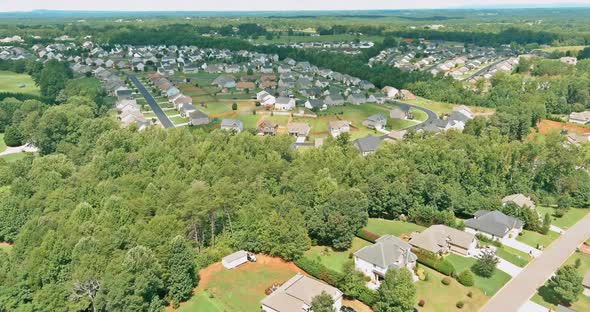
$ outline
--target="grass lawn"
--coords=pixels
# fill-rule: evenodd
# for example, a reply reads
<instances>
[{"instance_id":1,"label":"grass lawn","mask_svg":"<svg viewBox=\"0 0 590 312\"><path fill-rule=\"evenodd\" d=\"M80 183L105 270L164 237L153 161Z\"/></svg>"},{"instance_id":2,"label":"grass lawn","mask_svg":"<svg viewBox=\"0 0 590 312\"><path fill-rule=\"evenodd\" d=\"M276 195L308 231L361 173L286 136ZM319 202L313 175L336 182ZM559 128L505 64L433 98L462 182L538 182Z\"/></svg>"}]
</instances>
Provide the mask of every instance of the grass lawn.
<instances>
[{"instance_id":1,"label":"grass lawn","mask_svg":"<svg viewBox=\"0 0 590 312\"><path fill-rule=\"evenodd\" d=\"M412 109L412 113L414 118L414 120L419 122L427 120L428 116L427 113L421 110L417 109Z\"/></svg>"},{"instance_id":2,"label":"grass lawn","mask_svg":"<svg viewBox=\"0 0 590 312\"><path fill-rule=\"evenodd\" d=\"M402 102L406 103L426 108L433 111L434 112L439 116L444 114L449 113L452 111L454 104L433 101L419 97L418 97L414 100L405 100Z\"/></svg>"},{"instance_id":3,"label":"grass lawn","mask_svg":"<svg viewBox=\"0 0 590 312\"><path fill-rule=\"evenodd\" d=\"M14 162L21 159L25 158L28 154L26 153L14 153L16 154L12 154L1 156L0 155L0 159L4 160L8 162Z\"/></svg>"},{"instance_id":4,"label":"grass lawn","mask_svg":"<svg viewBox=\"0 0 590 312\"><path fill-rule=\"evenodd\" d=\"M188 122L188 118L177 116L179 117L173 117L169 118L171 122L175 124L179 124Z\"/></svg>"},{"instance_id":5,"label":"grass lawn","mask_svg":"<svg viewBox=\"0 0 590 312\"><path fill-rule=\"evenodd\" d=\"M0 133L0 152L1 152L5 151L7 147L4 141L4 133Z\"/></svg>"},{"instance_id":6,"label":"grass lawn","mask_svg":"<svg viewBox=\"0 0 590 312\"><path fill-rule=\"evenodd\" d=\"M244 129L255 128L257 125L258 115L246 114L244 115L238 115L234 117L230 117L233 118L238 119L242 121Z\"/></svg>"},{"instance_id":7,"label":"grass lawn","mask_svg":"<svg viewBox=\"0 0 590 312\"><path fill-rule=\"evenodd\" d=\"M217 102L208 102L206 103L206 107L202 106L197 102L195 105L195 107L208 114L212 115L217 114L221 114L226 113L231 111L231 104L227 105L225 103Z\"/></svg>"},{"instance_id":8,"label":"grass lawn","mask_svg":"<svg viewBox=\"0 0 590 312\"><path fill-rule=\"evenodd\" d=\"M388 119L388 123L386 128L392 130L398 130L406 128L413 125L417 124L417 122L416 121L401 119Z\"/></svg>"},{"instance_id":9,"label":"grass lawn","mask_svg":"<svg viewBox=\"0 0 590 312\"><path fill-rule=\"evenodd\" d=\"M239 93L235 93L233 94L221 94L216 97L219 99L231 100L235 99L237 100L244 99L251 99L254 94Z\"/></svg>"},{"instance_id":10,"label":"grass lawn","mask_svg":"<svg viewBox=\"0 0 590 312\"><path fill-rule=\"evenodd\" d=\"M379 219L373 218L368 219L368 225L365 229L376 234L382 235L389 234L393 235L397 237L401 236L402 234L409 235L413 232L419 232L425 229L424 227L409 222L405 222L394 220Z\"/></svg>"},{"instance_id":11,"label":"grass lawn","mask_svg":"<svg viewBox=\"0 0 590 312\"><path fill-rule=\"evenodd\" d=\"M485 303L488 299L477 287L465 287L454 280L447 286L441 283L443 276L442 274L424 266L419 266L428 273L429 279L426 281L418 281L415 283L417 299L426 301L424 307L418 308L420 312L436 312L459 311L478 311ZM463 309L459 309L454 305L461 300L465 303ZM471 291L472 297L470 298L466 295Z\"/></svg>"},{"instance_id":12,"label":"grass lawn","mask_svg":"<svg viewBox=\"0 0 590 312\"><path fill-rule=\"evenodd\" d=\"M40 94L39 88L35 84L31 77L25 74L19 74L14 72L6 71L0 71L0 92L8 92L38 95ZM18 86L22 84L26 85L22 89Z\"/></svg>"},{"instance_id":13,"label":"grass lawn","mask_svg":"<svg viewBox=\"0 0 590 312\"><path fill-rule=\"evenodd\" d=\"M352 261L352 259L348 256L365 246L371 245L371 243L359 238L354 237L351 248L345 251L336 251L329 247L323 246L314 246L309 250L305 252L305 257L313 260L318 259L322 264L331 269L337 271L342 272L343 266L347 261Z\"/></svg>"},{"instance_id":14,"label":"grass lawn","mask_svg":"<svg viewBox=\"0 0 590 312\"><path fill-rule=\"evenodd\" d=\"M583 50L586 46L564 46L560 47L551 47L540 49L541 50L545 52L551 52L556 51L560 52L573 51L579 51Z\"/></svg>"},{"instance_id":15,"label":"grass lawn","mask_svg":"<svg viewBox=\"0 0 590 312\"><path fill-rule=\"evenodd\" d=\"M550 245L553 241L559 237L559 234L552 231L549 231L547 235L540 234L540 233L527 230L523 230L523 235L517 236L517 240L527 244L532 247L538 248L536 247L539 245L546 247Z\"/></svg>"},{"instance_id":16,"label":"grass lawn","mask_svg":"<svg viewBox=\"0 0 590 312\"><path fill-rule=\"evenodd\" d=\"M537 209L543 216L548 212L552 217L552 224L563 229L566 229L572 226L578 221L583 218L586 214L590 212L590 209L576 208L569 208L565 215L560 218L555 217L554 214L556 211L556 209L552 207L542 206L538 206Z\"/></svg>"},{"instance_id":17,"label":"grass lawn","mask_svg":"<svg viewBox=\"0 0 590 312\"><path fill-rule=\"evenodd\" d=\"M497 248L496 254L500 257L509 262L520 267L524 267L530 262L531 258L529 255L523 252L507 246L502 246L501 248Z\"/></svg>"},{"instance_id":18,"label":"grass lawn","mask_svg":"<svg viewBox=\"0 0 590 312\"><path fill-rule=\"evenodd\" d=\"M149 111L151 112L143 112L144 117L147 118L155 118L156 116L153 112Z\"/></svg>"},{"instance_id":19,"label":"grass lawn","mask_svg":"<svg viewBox=\"0 0 590 312\"><path fill-rule=\"evenodd\" d=\"M166 110L164 111L165 115L170 116L179 115L179 112L175 110Z\"/></svg>"},{"instance_id":20,"label":"grass lawn","mask_svg":"<svg viewBox=\"0 0 590 312\"><path fill-rule=\"evenodd\" d=\"M482 290L484 294L488 296L492 296L506 283L511 279L510 275L500 270L496 269L492 277L488 278L481 277L473 273L475 280L475 286ZM445 258L453 264L457 272L459 273L465 270L469 270L476 261L476 259L472 258L468 258L453 254L451 254Z\"/></svg>"},{"instance_id":21,"label":"grass lawn","mask_svg":"<svg viewBox=\"0 0 590 312\"><path fill-rule=\"evenodd\" d=\"M186 304L181 306L178 310L180 312L190 312L194 311L211 312L223 312L224 310L221 304L217 302L215 298L211 298L211 294L204 291L196 293Z\"/></svg>"},{"instance_id":22,"label":"grass lawn","mask_svg":"<svg viewBox=\"0 0 590 312\"><path fill-rule=\"evenodd\" d=\"M556 301L552 290L543 286L539 288L537 293L532 297L532 301L548 308L555 309ZM587 270L590 270L590 256L584 254L578 251L577 250L574 254L567 259L564 265L571 265L575 264L576 259L581 259L581 265L578 269L579 274L583 277ZM578 301L572 304L571 308L576 311L590 311L590 297L580 294Z\"/></svg>"}]
</instances>

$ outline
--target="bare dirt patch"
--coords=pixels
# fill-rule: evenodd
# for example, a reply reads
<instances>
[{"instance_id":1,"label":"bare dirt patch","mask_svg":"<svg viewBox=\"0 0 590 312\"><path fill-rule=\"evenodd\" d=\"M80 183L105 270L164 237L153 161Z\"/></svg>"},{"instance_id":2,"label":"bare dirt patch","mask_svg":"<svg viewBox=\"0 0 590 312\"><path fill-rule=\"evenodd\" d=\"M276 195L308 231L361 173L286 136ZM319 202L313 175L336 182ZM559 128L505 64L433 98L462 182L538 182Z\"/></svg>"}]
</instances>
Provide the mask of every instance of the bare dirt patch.
<instances>
[{"instance_id":1,"label":"bare dirt patch","mask_svg":"<svg viewBox=\"0 0 590 312\"><path fill-rule=\"evenodd\" d=\"M553 131L557 131L566 130L570 133L577 133L579 134L590 133L590 128L579 125L568 123L559 122L548 120L541 120L538 124L539 134L546 135Z\"/></svg>"}]
</instances>

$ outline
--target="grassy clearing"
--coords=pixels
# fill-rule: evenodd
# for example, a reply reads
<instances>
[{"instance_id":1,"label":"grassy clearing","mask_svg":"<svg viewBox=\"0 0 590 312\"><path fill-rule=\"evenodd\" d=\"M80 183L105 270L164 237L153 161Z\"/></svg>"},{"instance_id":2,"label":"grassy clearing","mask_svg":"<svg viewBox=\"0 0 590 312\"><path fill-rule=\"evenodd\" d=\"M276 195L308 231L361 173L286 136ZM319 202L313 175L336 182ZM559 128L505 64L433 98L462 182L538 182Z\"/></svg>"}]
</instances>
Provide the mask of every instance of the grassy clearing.
<instances>
[{"instance_id":1,"label":"grassy clearing","mask_svg":"<svg viewBox=\"0 0 590 312\"><path fill-rule=\"evenodd\" d=\"M425 228L419 225L413 223L394 220L379 219L373 218L368 219L368 224L365 229L376 234L383 235L388 234L396 236L409 235L413 232L419 232L425 229Z\"/></svg>"},{"instance_id":2,"label":"grassy clearing","mask_svg":"<svg viewBox=\"0 0 590 312\"><path fill-rule=\"evenodd\" d=\"M305 252L305 257L313 260L315 259L319 260L322 264L331 269L342 273L343 265L348 261L352 261L351 255L358 250L366 246L371 245L371 243L359 238L353 238L352 246L348 250L342 251L334 251L331 247L321 246L314 246L309 250Z\"/></svg>"},{"instance_id":3,"label":"grassy clearing","mask_svg":"<svg viewBox=\"0 0 590 312\"><path fill-rule=\"evenodd\" d=\"M442 274L424 266L420 266L428 273L429 279L426 281L418 281L415 283L417 300L425 300L425 306L418 309L422 312L436 312L459 311L478 311L485 303L488 299L481 290L475 287L465 287L454 280L447 286L441 283L443 276ZM462 310L458 309L455 305L459 300L464 301L465 304ZM472 298L467 297L468 292L472 292Z\"/></svg>"},{"instance_id":4,"label":"grassy clearing","mask_svg":"<svg viewBox=\"0 0 590 312\"><path fill-rule=\"evenodd\" d=\"M165 112L164 110L165 115L170 116L179 115L179 112L175 110L166 110Z\"/></svg>"},{"instance_id":5,"label":"grassy clearing","mask_svg":"<svg viewBox=\"0 0 590 312\"><path fill-rule=\"evenodd\" d=\"M202 106L197 103L196 107L197 107L204 112L208 114L223 114L232 111L231 106L231 104L227 105L225 103L217 102L210 102L205 105L207 106Z\"/></svg>"},{"instance_id":6,"label":"grassy clearing","mask_svg":"<svg viewBox=\"0 0 590 312\"><path fill-rule=\"evenodd\" d=\"M531 246L537 248L538 245L546 247L550 245L553 241L559 237L559 234L552 231L550 231L545 235L535 232L527 230L523 230L523 235L519 235L516 239Z\"/></svg>"},{"instance_id":7,"label":"grassy clearing","mask_svg":"<svg viewBox=\"0 0 590 312\"><path fill-rule=\"evenodd\" d=\"M188 122L188 118L177 116L178 117L173 117L169 118L171 122L175 124L179 124Z\"/></svg>"},{"instance_id":8,"label":"grassy clearing","mask_svg":"<svg viewBox=\"0 0 590 312\"><path fill-rule=\"evenodd\" d=\"M8 92L38 95L40 94L39 88L35 84L30 75L23 74L19 74L14 72L6 71L0 71L0 92ZM22 84L26 85L22 88L18 87Z\"/></svg>"},{"instance_id":9,"label":"grassy clearing","mask_svg":"<svg viewBox=\"0 0 590 312\"><path fill-rule=\"evenodd\" d=\"M497 248L496 255L511 263L520 267L524 267L530 262L531 258L529 255L521 251L512 248L507 246L502 246L501 248Z\"/></svg>"},{"instance_id":10,"label":"grassy clearing","mask_svg":"<svg viewBox=\"0 0 590 312\"><path fill-rule=\"evenodd\" d=\"M406 128L414 125L418 123L418 122L410 120L396 119L389 119L388 122L387 129L394 130L398 130Z\"/></svg>"},{"instance_id":11,"label":"grassy clearing","mask_svg":"<svg viewBox=\"0 0 590 312\"><path fill-rule=\"evenodd\" d=\"M543 306L551 309L555 309L557 302L554 294L551 289L546 287L542 286L535 295L530 299L534 302ZM573 255L569 257L566 261L564 265L571 265L575 264L576 259L581 259L581 265L578 269L579 274L582 276L590 269L590 256L584 254L578 251L576 251ZM590 297L586 296L582 294L579 297L578 301L572 304L571 308L576 311L590 311Z\"/></svg>"},{"instance_id":12,"label":"grassy clearing","mask_svg":"<svg viewBox=\"0 0 590 312\"><path fill-rule=\"evenodd\" d=\"M505 284L511 279L510 275L500 270L496 269L492 277L488 278L481 277L475 274L474 273L475 281L475 286L483 291L484 294L488 296L492 296ZM451 254L445 258L453 264L457 272L461 272L465 270L469 270L477 260L473 258L468 258L453 254Z\"/></svg>"},{"instance_id":13,"label":"grassy clearing","mask_svg":"<svg viewBox=\"0 0 590 312\"><path fill-rule=\"evenodd\" d=\"M150 111L151 112L143 112L144 117L147 118L154 118L156 117L155 113L154 113Z\"/></svg>"},{"instance_id":14,"label":"grassy clearing","mask_svg":"<svg viewBox=\"0 0 590 312\"><path fill-rule=\"evenodd\" d=\"M240 115L233 117L229 117L232 118L233 118L241 120L243 123L243 125L244 129L255 128L257 125L258 118L257 115L248 114L246 115Z\"/></svg>"},{"instance_id":15,"label":"grassy clearing","mask_svg":"<svg viewBox=\"0 0 590 312\"><path fill-rule=\"evenodd\" d=\"M563 46L561 47L552 47L540 49L541 50L545 52L550 52L548 53L555 51L561 52L572 51L579 51L583 50L586 46Z\"/></svg>"},{"instance_id":16,"label":"grassy clearing","mask_svg":"<svg viewBox=\"0 0 590 312\"><path fill-rule=\"evenodd\" d=\"M351 34L326 35L316 36L300 36L296 35L290 36L283 34L282 36L273 38L272 40L267 40L264 36L254 40L257 43L288 43L311 42L331 42L354 41L355 39L359 39L363 41L383 42L383 37L379 36L358 36Z\"/></svg>"},{"instance_id":17,"label":"grassy clearing","mask_svg":"<svg viewBox=\"0 0 590 312\"><path fill-rule=\"evenodd\" d=\"M218 303L215 299L211 297L212 295L207 292L203 291L197 293L184 305L177 310L180 312L203 311L201 312L223 312L224 310L221 304Z\"/></svg>"},{"instance_id":18,"label":"grassy clearing","mask_svg":"<svg viewBox=\"0 0 590 312\"><path fill-rule=\"evenodd\" d=\"M26 153L14 153L16 154L12 154L1 156L0 157L1 160L5 160L7 162L14 162L20 160L24 158L29 154Z\"/></svg>"},{"instance_id":19,"label":"grassy clearing","mask_svg":"<svg viewBox=\"0 0 590 312\"><path fill-rule=\"evenodd\" d=\"M7 147L4 141L4 133L0 133L0 152L1 152L5 151Z\"/></svg>"},{"instance_id":20,"label":"grassy clearing","mask_svg":"<svg viewBox=\"0 0 590 312\"><path fill-rule=\"evenodd\" d=\"M404 103L406 103L426 108L435 112L438 116L449 113L452 111L454 104L432 101L424 98L418 97L414 100L405 100Z\"/></svg>"},{"instance_id":21,"label":"grassy clearing","mask_svg":"<svg viewBox=\"0 0 590 312\"><path fill-rule=\"evenodd\" d=\"M552 224L563 229L566 229L572 226L585 216L586 214L590 212L590 209L578 208L569 208L565 215L560 218L555 217L554 215L557 209L552 207L542 206L538 206L537 209L543 216L548 212L552 217Z\"/></svg>"}]
</instances>

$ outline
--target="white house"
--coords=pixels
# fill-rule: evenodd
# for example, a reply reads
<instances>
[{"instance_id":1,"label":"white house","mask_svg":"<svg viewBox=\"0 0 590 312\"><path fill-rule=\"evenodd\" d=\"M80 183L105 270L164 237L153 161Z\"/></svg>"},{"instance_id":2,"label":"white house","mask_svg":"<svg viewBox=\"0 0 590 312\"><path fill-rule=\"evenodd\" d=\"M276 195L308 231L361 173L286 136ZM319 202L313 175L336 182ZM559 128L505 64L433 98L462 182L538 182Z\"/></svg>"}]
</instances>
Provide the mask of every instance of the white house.
<instances>
[{"instance_id":1,"label":"white house","mask_svg":"<svg viewBox=\"0 0 590 312\"><path fill-rule=\"evenodd\" d=\"M385 235L378 238L374 244L363 248L354 253L354 257L355 269L371 279L371 281L368 286L371 288L375 288L379 286L384 276L389 269L399 269L406 268L412 272L416 264L417 256L411 252L411 246L407 243L396 237L389 235Z\"/></svg>"},{"instance_id":2,"label":"white house","mask_svg":"<svg viewBox=\"0 0 590 312\"><path fill-rule=\"evenodd\" d=\"M273 107L277 110L281 110L286 111L293 110L295 107L296 103L295 99L287 97L280 97L276 99L276 101Z\"/></svg>"},{"instance_id":3,"label":"white house","mask_svg":"<svg viewBox=\"0 0 590 312\"><path fill-rule=\"evenodd\" d=\"M222 258L222 265L227 269L232 269L248 261L248 254L245 250L241 250Z\"/></svg>"},{"instance_id":4,"label":"white house","mask_svg":"<svg viewBox=\"0 0 590 312\"><path fill-rule=\"evenodd\" d=\"M279 287L276 290L261 301L261 309L266 312L311 312L311 303L314 297L318 296L324 292L331 296L334 303L333 305L334 311L340 311L342 304L342 292L336 288L325 283L298 273Z\"/></svg>"},{"instance_id":5,"label":"white house","mask_svg":"<svg viewBox=\"0 0 590 312\"><path fill-rule=\"evenodd\" d=\"M338 137L341 133L350 132L350 122L345 120L338 120L336 121L332 121L328 123L328 129L330 133L334 138Z\"/></svg>"},{"instance_id":6,"label":"white house","mask_svg":"<svg viewBox=\"0 0 590 312\"><path fill-rule=\"evenodd\" d=\"M276 102L276 98L265 91L260 91L262 92L257 93L257 100L264 106L271 106L275 104Z\"/></svg>"},{"instance_id":7,"label":"white house","mask_svg":"<svg viewBox=\"0 0 590 312\"><path fill-rule=\"evenodd\" d=\"M393 99L397 97L398 96L399 90L395 88L390 86L387 86L383 88L382 91L386 96L388 98Z\"/></svg>"}]
</instances>

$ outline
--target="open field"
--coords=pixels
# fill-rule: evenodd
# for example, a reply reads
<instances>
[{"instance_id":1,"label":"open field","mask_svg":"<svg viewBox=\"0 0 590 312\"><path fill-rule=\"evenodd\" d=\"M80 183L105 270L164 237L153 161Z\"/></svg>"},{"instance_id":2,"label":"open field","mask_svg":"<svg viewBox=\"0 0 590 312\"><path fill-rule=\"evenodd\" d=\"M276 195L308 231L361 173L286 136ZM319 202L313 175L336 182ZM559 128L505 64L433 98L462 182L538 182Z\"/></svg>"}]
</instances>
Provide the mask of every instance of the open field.
<instances>
[{"instance_id":1,"label":"open field","mask_svg":"<svg viewBox=\"0 0 590 312\"><path fill-rule=\"evenodd\" d=\"M268 40L262 36L253 42L260 43L284 43L313 42L331 42L335 41L339 42L346 41L353 41L356 39L363 41L383 42L383 37L379 36L358 36L351 34L326 35L318 36L296 36L298 35L289 36L286 34L284 34L279 37L273 38L272 40Z\"/></svg>"},{"instance_id":2,"label":"open field","mask_svg":"<svg viewBox=\"0 0 590 312\"><path fill-rule=\"evenodd\" d=\"M429 278L427 281L419 281L415 282L417 300L425 300L425 306L418 309L421 312L437 312L460 311L478 311L485 303L488 299L481 290L475 287L465 287L453 279L450 285L444 285L441 281L444 275L429 268L424 266L420 266L428 274ZM465 305L462 309L458 309L455 305L460 300L464 301ZM468 292L472 292L472 298L467 297Z\"/></svg>"},{"instance_id":3,"label":"open field","mask_svg":"<svg viewBox=\"0 0 590 312\"><path fill-rule=\"evenodd\" d=\"M456 105L448 103L434 101L419 97L414 100L405 100L402 102L406 103L426 108L433 111L439 116L450 113ZM471 106L468 106L474 114L489 114L494 112L495 110L491 108Z\"/></svg>"},{"instance_id":4,"label":"open field","mask_svg":"<svg viewBox=\"0 0 590 312\"><path fill-rule=\"evenodd\" d=\"M12 249L13 245L9 244L10 243L0 242L0 251L2 251L7 252L7 253L12 251Z\"/></svg>"},{"instance_id":5,"label":"open field","mask_svg":"<svg viewBox=\"0 0 590 312\"><path fill-rule=\"evenodd\" d=\"M353 261L350 255L362 248L372 244L364 240L356 237L353 239L352 246L348 250L342 251L336 251L329 247L323 246L314 246L309 250L305 252L305 257L313 260L317 259L324 265L329 268L338 272L342 272L343 266L347 261Z\"/></svg>"},{"instance_id":6,"label":"open field","mask_svg":"<svg viewBox=\"0 0 590 312\"><path fill-rule=\"evenodd\" d=\"M8 162L13 162L24 158L29 154L25 153L14 153L16 154L12 154L1 156L0 157L1 160L4 160Z\"/></svg>"},{"instance_id":7,"label":"open field","mask_svg":"<svg viewBox=\"0 0 590 312\"><path fill-rule=\"evenodd\" d=\"M537 206L537 210L544 216L547 212L551 215L552 219L552 224L563 229L566 229L572 226L590 212L590 209L578 208L569 208L565 214L565 215L560 218L554 216L556 209L552 207L542 206Z\"/></svg>"},{"instance_id":8,"label":"open field","mask_svg":"<svg viewBox=\"0 0 590 312\"><path fill-rule=\"evenodd\" d=\"M545 52L551 52L556 51L560 52L575 51L579 51L583 50L586 46L564 46L560 47L551 47L539 49Z\"/></svg>"},{"instance_id":9,"label":"open field","mask_svg":"<svg viewBox=\"0 0 590 312\"><path fill-rule=\"evenodd\" d=\"M4 133L0 133L0 152L1 152L5 151L7 147L4 141Z\"/></svg>"},{"instance_id":10,"label":"open field","mask_svg":"<svg viewBox=\"0 0 590 312\"><path fill-rule=\"evenodd\" d=\"M405 222L394 220L379 219L373 218L368 219L368 224L365 229L373 233L381 235L389 234L398 237L402 235L409 235L413 232L419 232L425 229L424 227L409 222Z\"/></svg>"},{"instance_id":11,"label":"open field","mask_svg":"<svg viewBox=\"0 0 590 312\"><path fill-rule=\"evenodd\" d=\"M0 92L8 92L38 95L40 94L39 89L35 84L31 77L25 74L20 74L8 71L0 71ZM22 89L18 86L22 84L26 85Z\"/></svg>"},{"instance_id":12,"label":"open field","mask_svg":"<svg viewBox=\"0 0 590 312\"><path fill-rule=\"evenodd\" d=\"M517 240L527 244L532 247L542 246L547 247L555 240L559 237L559 234L552 231L550 231L545 235L535 232L527 230L523 230L523 235L517 236Z\"/></svg>"},{"instance_id":13,"label":"open field","mask_svg":"<svg viewBox=\"0 0 590 312\"><path fill-rule=\"evenodd\" d=\"M488 278L481 277L475 274L474 273L475 286L482 290L484 294L491 297L505 284L511 279L510 275L500 270L496 269L492 277ZM468 258L453 254L451 254L445 258L455 266L457 274L465 270L469 270L477 260L473 258Z\"/></svg>"},{"instance_id":14,"label":"open field","mask_svg":"<svg viewBox=\"0 0 590 312\"><path fill-rule=\"evenodd\" d=\"M557 302L554 295L552 290L544 286L539 288L537 293L532 297L532 301L548 308L555 309ZM590 256L584 254L578 251L577 251L567 259L564 265L574 265L577 259L581 259L581 264L578 269L578 273L582 276L590 269ZM578 297L578 301L572 304L571 308L576 311L590 311L590 297L589 297L582 294Z\"/></svg>"}]
</instances>

